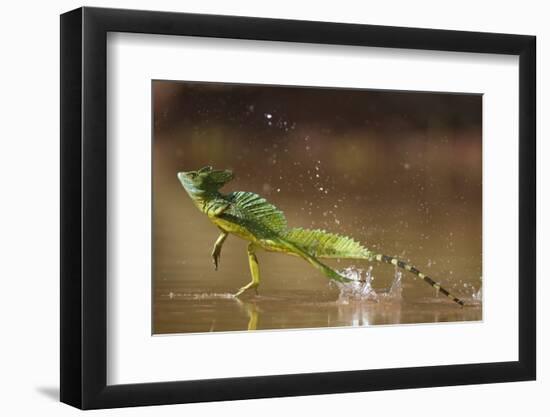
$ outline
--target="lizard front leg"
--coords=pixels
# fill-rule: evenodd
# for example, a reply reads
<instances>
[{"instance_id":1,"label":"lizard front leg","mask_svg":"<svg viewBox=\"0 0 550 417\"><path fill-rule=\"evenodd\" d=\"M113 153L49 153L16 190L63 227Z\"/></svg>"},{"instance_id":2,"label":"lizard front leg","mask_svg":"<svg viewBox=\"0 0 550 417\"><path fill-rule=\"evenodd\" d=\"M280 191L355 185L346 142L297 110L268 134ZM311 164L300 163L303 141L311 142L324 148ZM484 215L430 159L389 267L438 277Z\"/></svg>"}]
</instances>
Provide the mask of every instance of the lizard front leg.
<instances>
[{"instance_id":1,"label":"lizard front leg","mask_svg":"<svg viewBox=\"0 0 550 417\"><path fill-rule=\"evenodd\" d=\"M221 233L217 239L214 245L214 247L211 256L212 256L215 269L216 271L218 268L219 261L220 259L222 246L224 242L228 235L228 233L220 229Z\"/></svg>"},{"instance_id":2,"label":"lizard front leg","mask_svg":"<svg viewBox=\"0 0 550 417\"><path fill-rule=\"evenodd\" d=\"M241 295L246 291L253 288L257 295L258 291L257 288L260 282L260 277L258 261L256 256L255 251L257 247L254 243L250 243L247 250L248 254L250 271L251 272L252 280L251 282L239 289L239 290L235 295L235 297L239 297Z\"/></svg>"}]
</instances>

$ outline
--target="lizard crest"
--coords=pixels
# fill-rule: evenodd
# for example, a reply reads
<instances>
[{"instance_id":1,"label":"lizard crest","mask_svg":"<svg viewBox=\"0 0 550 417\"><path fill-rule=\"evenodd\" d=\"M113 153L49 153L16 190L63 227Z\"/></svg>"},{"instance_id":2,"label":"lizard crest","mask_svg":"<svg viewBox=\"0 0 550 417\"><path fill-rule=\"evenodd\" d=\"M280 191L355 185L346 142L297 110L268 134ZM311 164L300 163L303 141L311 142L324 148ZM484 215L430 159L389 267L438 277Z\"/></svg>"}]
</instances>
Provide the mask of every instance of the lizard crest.
<instances>
[{"instance_id":1,"label":"lizard crest","mask_svg":"<svg viewBox=\"0 0 550 417\"><path fill-rule=\"evenodd\" d=\"M234 176L231 170L215 170L210 166L206 166L196 171L180 172L178 174L178 178L185 189L192 197L196 195L204 195L204 194L216 192L228 182L232 180Z\"/></svg>"}]
</instances>

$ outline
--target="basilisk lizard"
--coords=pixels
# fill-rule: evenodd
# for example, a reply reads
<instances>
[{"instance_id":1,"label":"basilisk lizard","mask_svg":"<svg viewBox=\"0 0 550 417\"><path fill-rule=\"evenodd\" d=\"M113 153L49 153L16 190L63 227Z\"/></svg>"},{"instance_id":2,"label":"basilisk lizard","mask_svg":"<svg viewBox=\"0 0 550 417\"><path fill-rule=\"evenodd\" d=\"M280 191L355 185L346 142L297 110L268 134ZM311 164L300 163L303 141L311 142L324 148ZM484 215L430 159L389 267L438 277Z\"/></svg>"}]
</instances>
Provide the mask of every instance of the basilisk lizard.
<instances>
[{"instance_id":1,"label":"basilisk lizard","mask_svg":"<svg viewBox=\"0 0 550 417\"><path fill-rule=\"evenodd\" d=\"M411 265L394 257L373 252L351 238L321 230L312 230L300 228L288 228L284 213L256 193L240 191L224 194L219 191L224 185L233 179L233 173L228 170L216 170L208 166L196 171L180 172L176 175L196 206L219 228L220 234L215 243L211 254L215 269L218 269L222 246L228 235L233 234L248 241L248 257L252 281L239 289L235 296L238 297L248 290L253 289L257 292L260 281L258 260L255 253L257 249L288 254L300 257L322 272L329 279L343 283L353 281L341 275L320 261L320 259L350 259L376 261L390 264L410 272L415 275L462 307L465 302L456 297L431 278L427 276Z\"/></svg>"}]
</instances>

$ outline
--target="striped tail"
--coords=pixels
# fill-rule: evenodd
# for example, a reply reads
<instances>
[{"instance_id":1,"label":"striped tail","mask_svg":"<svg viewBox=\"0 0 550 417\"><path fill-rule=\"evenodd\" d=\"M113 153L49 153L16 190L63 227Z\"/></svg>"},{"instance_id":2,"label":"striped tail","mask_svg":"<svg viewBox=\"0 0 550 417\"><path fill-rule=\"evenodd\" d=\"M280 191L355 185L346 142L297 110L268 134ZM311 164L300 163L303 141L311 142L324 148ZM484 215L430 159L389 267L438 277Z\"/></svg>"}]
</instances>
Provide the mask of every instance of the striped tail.
<instances>
[{"instance_id":1,"label":"striped tail","mask_svg":"<svg viewBox=\"0 0 550 417\"><path fill-rule=\"evenodd\" d=\"M450 294L447 290L443 288L435 281L422 273L414 267L396 258L372 252L358 242L349 237L327 232L319 229L314 230L298 228L294 228L288 230L284 235L284 240L295 249L289 251L296 253L301 252L301 256L313 265L321 270L330 278L342 282L348 281L343 277L339 276L333 271L329 273L329 268L317 261L317 259L362 259L371 261L375 260L393 265L408 271L418 276L431 286L461 306L463 306L465 302Z\"/></svg>"},{"instance_id":2,"label":"striped tail","mask_svg":"<svg viewBox=\"0 0 550 417\"><path fill-rule=\"evenodd\" d=\"M372 255L372 259L389 264L393 265L410 272L416 275L439 292L440 292L462 307L465 305L464 301L456 297L431 278L427 276L414 267L394 257L389 256L381 254Z\"/></svg>"}]
</instances>

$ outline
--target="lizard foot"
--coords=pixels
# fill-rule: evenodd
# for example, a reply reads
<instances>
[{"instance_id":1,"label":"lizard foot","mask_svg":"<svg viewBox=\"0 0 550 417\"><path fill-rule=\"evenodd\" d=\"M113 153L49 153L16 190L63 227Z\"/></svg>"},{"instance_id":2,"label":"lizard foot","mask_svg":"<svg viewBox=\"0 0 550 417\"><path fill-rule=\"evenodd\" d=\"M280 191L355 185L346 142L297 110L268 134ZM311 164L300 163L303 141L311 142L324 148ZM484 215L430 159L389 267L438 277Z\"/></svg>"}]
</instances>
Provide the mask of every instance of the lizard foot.
<instances>
[{"instance_id":1,"label":"lizard foot","mask_svg":"<svg viewBox=\"0 0 550 417\"><path fill-rule=\"evenodd\" d=\"M258 289L259 283L253 282L251 282L245 286L241 287L238 292L234 294L234 297L238 297L240 296L245 292L250 289L254 289L257 296L258 294Z\"/></svg>"},{"instance_id":2,"label":"lizard foot","mask_svg":"<svg viewBox=\"0 0 550 417\"><path fill-rule=\"evenodd\" d=\"M218 251L214 250L211 255L213 260L214 268L217 272L218 268L218 267L220 259L220 251Z\"/></svg>"}]
</instances>

